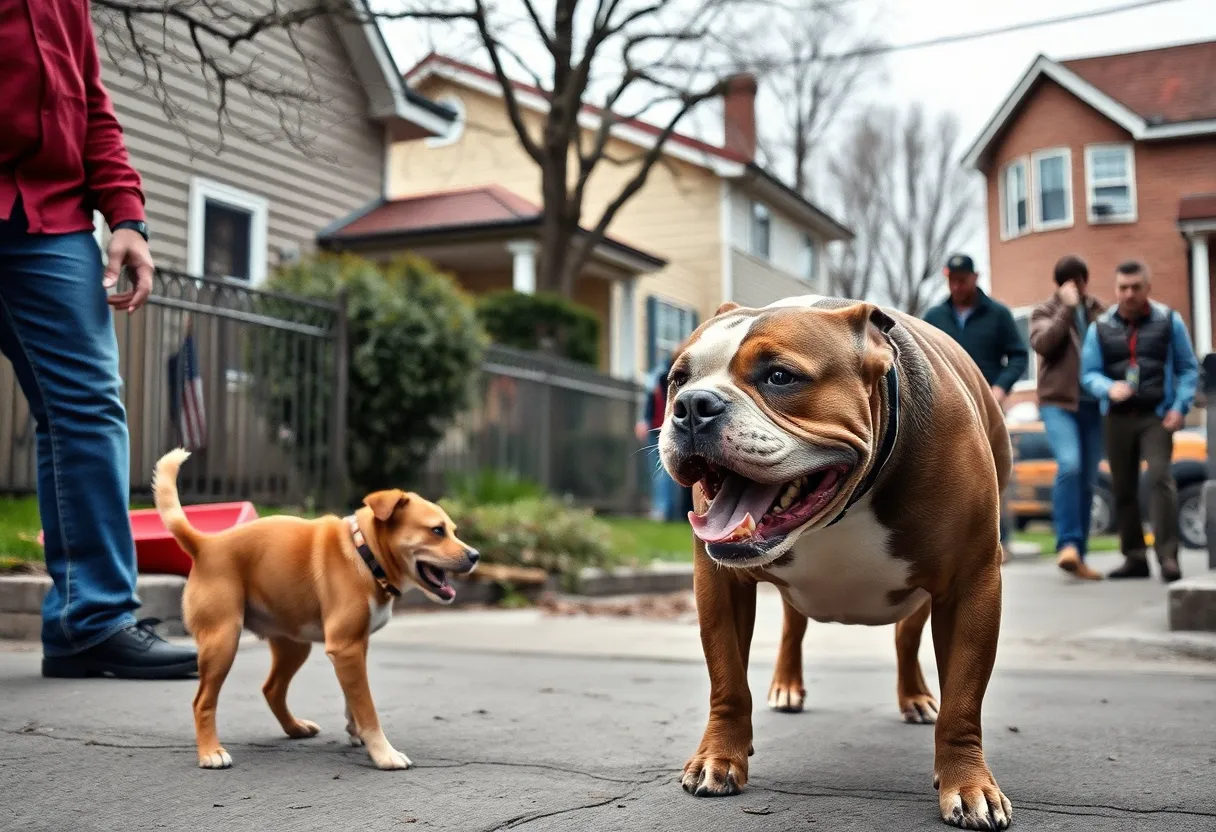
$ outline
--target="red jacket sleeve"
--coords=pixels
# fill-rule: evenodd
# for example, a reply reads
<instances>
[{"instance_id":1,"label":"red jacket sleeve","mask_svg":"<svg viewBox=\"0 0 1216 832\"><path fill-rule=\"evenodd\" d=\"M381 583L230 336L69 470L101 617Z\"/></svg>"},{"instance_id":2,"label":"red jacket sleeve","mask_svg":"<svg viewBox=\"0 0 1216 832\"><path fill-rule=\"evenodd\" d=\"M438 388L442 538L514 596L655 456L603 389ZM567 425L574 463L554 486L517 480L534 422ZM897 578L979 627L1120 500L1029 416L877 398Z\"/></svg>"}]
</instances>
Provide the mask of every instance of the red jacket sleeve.
<instances>
[{"instance_id":1,"label":"red jacket sleeve","mask_svg":"<svg viewBox=\"0 0 1216 832\"><path fill-rule=\"evenodd\" d=\"M131 165L123 140L122 131L114 112L110 98L102 83L99 58L92 22L86 5L84 16L84 77L88 111L88 124L84 150L84 162L87 188L110 227L121 221L145 219L143 194L139 175Z\"/></svg>"}]
</instances>

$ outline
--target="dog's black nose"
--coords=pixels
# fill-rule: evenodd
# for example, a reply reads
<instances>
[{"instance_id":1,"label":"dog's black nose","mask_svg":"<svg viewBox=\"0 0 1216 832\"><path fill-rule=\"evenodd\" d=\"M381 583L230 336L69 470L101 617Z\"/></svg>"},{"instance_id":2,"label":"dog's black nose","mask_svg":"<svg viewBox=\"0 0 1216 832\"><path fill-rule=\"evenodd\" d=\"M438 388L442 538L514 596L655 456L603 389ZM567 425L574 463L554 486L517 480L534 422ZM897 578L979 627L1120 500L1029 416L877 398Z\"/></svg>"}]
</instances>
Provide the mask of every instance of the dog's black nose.
<instances>
[{"instance_id":1,"label":"dog's black nose","mask_svg":"<svg viewBox=\"0 0 1216 832\"><path fill-rule=\"evenodd\" d=\"M695 433L704 431L716 418L727 410L727 402L712 390L695 389L680 393L673 404L672 417L672 424L678 430Z\"/></svg>"},{"instance_id":2,"label":"dog's black nose","mask_svg":"<svg viewBox=\"0 0 1216 832\"><path fill-rule=\"evenodd\" d=\"M478 551L471 548L466 550L465 555L468 560L471 564L475 564L480 560L480 555Z\"/></svg>"}]
</instances>

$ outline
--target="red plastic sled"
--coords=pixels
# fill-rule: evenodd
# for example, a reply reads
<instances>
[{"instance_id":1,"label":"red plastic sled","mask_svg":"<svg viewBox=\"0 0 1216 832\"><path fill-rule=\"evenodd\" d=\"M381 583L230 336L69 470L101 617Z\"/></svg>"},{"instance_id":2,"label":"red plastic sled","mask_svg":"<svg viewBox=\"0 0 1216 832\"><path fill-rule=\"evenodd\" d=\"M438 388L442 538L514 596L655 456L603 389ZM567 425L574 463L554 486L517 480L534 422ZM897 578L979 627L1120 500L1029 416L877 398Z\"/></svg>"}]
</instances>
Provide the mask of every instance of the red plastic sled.
<instances>
[{"instance_id":1,"label":"red plastic sled","mask_svg":"<svg viewBox=\"0 0 1216 832\"><path fill-rule=\"evenodd\" d=\"M168 574L188 576L193 563L192 559L183 551L171 534L164 526L156 509L142 509L129 512L135 542L138 572L146 574ZM189 521L197 529L204 532L218 532L257 519L257 510L250 501L239 502L204 504L183 507ZM45 537L40 530L38 540L41 545Z\"/></svg>"}]
</instances>

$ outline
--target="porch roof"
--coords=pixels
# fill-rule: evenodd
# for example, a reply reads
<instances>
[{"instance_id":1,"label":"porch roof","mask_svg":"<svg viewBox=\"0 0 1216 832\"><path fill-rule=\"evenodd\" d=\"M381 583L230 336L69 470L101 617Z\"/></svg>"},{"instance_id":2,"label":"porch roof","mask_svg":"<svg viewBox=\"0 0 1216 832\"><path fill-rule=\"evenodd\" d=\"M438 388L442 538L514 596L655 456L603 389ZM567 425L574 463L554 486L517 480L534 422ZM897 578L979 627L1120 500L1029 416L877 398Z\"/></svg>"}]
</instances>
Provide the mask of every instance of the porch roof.
<instances>
[{"instance_id":1,"label":"porch roof","mask_svg":"<svg viewBox=\"0 0 1216 832\"><path fill-rule=\"evenodd\" d=\"M417 245L454 241L460 239L472 240L496 238L508 234L533 236L539 233L543 214L539 206L500 186L492 185L415 195L394 200L378 200L321 230L316 237L321 247L333 249L366 246ZM636 273L649 273L663 268L669 261L608 236L596 248L595 255Z\"/></svg>"},{"instance_id":2,"label":"porch roof","mask_svg":"<svg viewBox=\"0 0 1216 832\"><path fill-rule=\"evenodd\" d=\"M1199 194L1186 195L1180 198L1178 210L1178 220L1183 223L1204 220L1216 220L1216 193L1203 193Z\"/></svg>"}]
</instances>

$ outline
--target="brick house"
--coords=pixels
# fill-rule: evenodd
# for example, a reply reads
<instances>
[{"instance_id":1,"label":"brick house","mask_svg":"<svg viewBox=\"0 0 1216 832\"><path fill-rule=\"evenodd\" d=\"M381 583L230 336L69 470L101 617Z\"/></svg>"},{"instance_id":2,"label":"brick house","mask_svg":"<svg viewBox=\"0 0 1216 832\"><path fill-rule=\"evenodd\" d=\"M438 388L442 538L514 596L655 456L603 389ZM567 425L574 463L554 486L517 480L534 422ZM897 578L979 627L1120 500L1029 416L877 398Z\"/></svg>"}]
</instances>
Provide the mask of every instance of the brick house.
<instances>
[{"instance_id":1,"label":"brick house","mask_svg":"<svg viewBox=\"0 0 1216 832\"><path fill-rule=\"evenodd\" d=\"M1025 336L1032 306L1053 292L1052 267L1058 258L1071 252L1084 257L1090 268L1092 290L1102 301L1113 302L1113 273L1118 262L1137 257L1150 265L1155 298L1177 310L1188 323L1199 356L1212 351L1213 300L1210 282L1216 245L1216 40L1143 51L1059 61L1039 55L966 153L964 164L985 175L992 294L1011 307ZM1034 353L1022 388L1031 397L1036 371Z\"/></svg>"}]
</instances>

